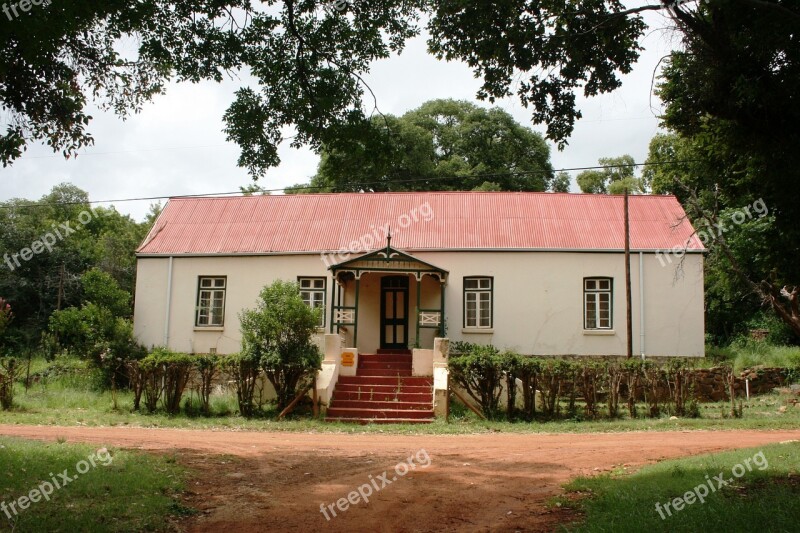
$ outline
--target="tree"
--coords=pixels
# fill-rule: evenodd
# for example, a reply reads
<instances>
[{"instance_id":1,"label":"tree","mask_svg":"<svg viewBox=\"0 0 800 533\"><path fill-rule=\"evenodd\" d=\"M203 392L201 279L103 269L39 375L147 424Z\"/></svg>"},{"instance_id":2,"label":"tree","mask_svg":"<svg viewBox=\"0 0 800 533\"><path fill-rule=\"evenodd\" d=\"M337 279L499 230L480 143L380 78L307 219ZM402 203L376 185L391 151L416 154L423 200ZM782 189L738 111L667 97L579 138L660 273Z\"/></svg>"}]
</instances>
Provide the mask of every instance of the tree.
<instances>
[{"instance_id":1,"label":"tree","mask_svg":"<svg viewBox=\"0 0 800 533\"><path fill-rule=\"evenodd\" d=\"M665 105L664 124L673 134L656 139L651 146L651 160L673 157L682 163L660 166L654 172L653 185L677 194L695 223L715 225L727 210L741 209L760 199L769 210L770 218L763 220L757 237L739 243L735 235L724 235L714 243L720 255L718 265L727 272L714 277L729 286L745 290L756 298L751 314L759 303L770 309L800 337L800 317L797 286L800 281L800 263L796 243L800 237L800 204L796 200L800 192L800 155L796 148L800 143L800 104L796 97L800 89L800 48L797 30L800 19L800 3L785 1L761 2L746 0L735 2L710 1L700 3L695 10L675 12L681 33L683 50L669 55L656 90Z\"/></svg>"},{"instance_id":2,"label":"tree","mask_svg":"<svg viewBox=\"0 0 800 533\"><path fill-rule=\"evenodd\" d=\"M551 185L552 192L567 193L570 191L571 179L570 173L563 171L557 173Z\"/></svg>"},{"instance_id":3,"label":"tree","mask_svg":"<svg viewBox=\"0 0 800 533\"><path fill-rule=\"evenodd\" d=\"M29 10L16 20L1 19L3 52L0 56L0 100L13 116L0 142L0 159L6 164L18 157L30 142L42 140L69 156L94 139L86 130L91 118L84 109L92 98L123 116L164 90L166 80L220 80L227 74L248 73L256 79L255 87L242 86L224 116L226 134L243 149L238 163L257 177L279 162L277 146L285 140L283 129L294 129L291 144L319 149L351 134L369 142L376 128L365 109L377 110L377 98L363 80L372 62L402 51L406 41L419 33L419 18L428 20L429 52L441 59L465 61L484 82L477 97L492 102L516 93L523 105L532 107L533 122L547 125L547 137L563 148L581 114L576 105L576 93L592 96L613 91L636 62L647 27L640 16L645 11L664 11L679 22L688 15L691 4L667 0L628 9L618 0L584 0L580 2L538 2L510 0L501 3L409 0L349 1L339 9L326 9L318 3L293 0L270 3L269 10L250 0L193 0L178 2L143 0L134 5L120 0L87 3L82 0L63 0ZM774 13L798 17L791 0L743 0L758 15ZM711 4L724 10L731 0L707 0ZM694 31L688 24L679 28Z\"/></svg>"},{"instance_id":4,"label":"tree","mask_svg":"<svg viewBox=\"0 0 800 533\"><path fill-rule=\"evenodd\" d=\"M0 248L3 252L0 262L0 292L13 306L17 318L9 329L7 336L10 345L31 346L38 342L42 331L47 329L50 315L56 308L80 307L83 294L81 275L95 267L110 275L122 290L130 294L133 290L136 264L135 251L149 228L149 224L139 224L112 208L92 208L86 193L73 185L61 184L39 200L14 199L0 204ZM120 316L130 316L129 306Z\"/></svg>"},{"instance_id":5,"label":"tree","mask_svg":"<svg viewBox=\"0 0 800 533\"><path fill-rule=\"evenodd\" d=\"M295 192L341 191L501 190L536 191L546 190L552 178L552 167L549 161L549 149L542 136L519 124L506 112L496 108L487 110L465 101L432 100L400 117L387 116L374 117L368 138L355 132L323 147L318 172L309 185L299 185L293 188Z\"/></svg>"},{"instance_id":6,"label":"tree","mask_svg":"<svg viewBox=\"0 0 800 533\"><path fill-rule=\"evenodd\" d=\"M599 164L605 168L601 170L587 170L578 174L577 182L583 193L623 194L626 188L631 193L647 193L647 187L643 179L635 177L635 160L629 155L624 155L619 157L598 159Z\"/></svg>"},{"instance_id":7,"label":"tree","mask_svg":"<svg viewBox=\"0 0 800 533\"><path fill-rule=\"evenodd\" d=\"M240 316L242 339L242 356L262 366L265 374L276 390L278 409L283 410L296 396L300 387L305 386L312 376L321 368L322 354L313 340L319 321L319 309L311 309L303 301L296 283L278 280L261 290L256 309L241 311Z\"/></svg>"}]
</instances>

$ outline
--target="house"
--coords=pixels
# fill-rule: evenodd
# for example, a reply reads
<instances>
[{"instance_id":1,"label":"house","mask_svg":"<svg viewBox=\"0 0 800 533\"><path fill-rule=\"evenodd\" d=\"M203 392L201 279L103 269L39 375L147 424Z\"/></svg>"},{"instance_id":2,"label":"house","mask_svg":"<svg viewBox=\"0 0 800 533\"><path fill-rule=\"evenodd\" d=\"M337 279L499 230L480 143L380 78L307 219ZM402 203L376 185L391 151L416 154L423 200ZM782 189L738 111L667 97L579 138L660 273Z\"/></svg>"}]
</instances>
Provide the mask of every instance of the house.
<instances>
[{"instance_id":1,"label":"house","mask_svg":"<svg viewBox=\"0 0 800 533\"><path fill-rule=\"evenodd\" d=\"M240 350L239 312L254 306L261 287L277 279L296 280L308 306L323 308L318 339L328 362L336 362L331 375L355 373L359 353L393 355L400 361L413 350L413 373L430 376L443 357L435 339L488 343L524 354L600 356L626 354L626 318L623 196L603 195L496 192L413 192L405 193L329 194L211 198L177 198L169 201L138 251L134 327L139 342L194 353L231 353ZM701 357L704 353L703 247L674 196L631 196L630 229L633 344L636 355ZM381 359L363 360L379 370Z\"/></svg>"}]
</instances>

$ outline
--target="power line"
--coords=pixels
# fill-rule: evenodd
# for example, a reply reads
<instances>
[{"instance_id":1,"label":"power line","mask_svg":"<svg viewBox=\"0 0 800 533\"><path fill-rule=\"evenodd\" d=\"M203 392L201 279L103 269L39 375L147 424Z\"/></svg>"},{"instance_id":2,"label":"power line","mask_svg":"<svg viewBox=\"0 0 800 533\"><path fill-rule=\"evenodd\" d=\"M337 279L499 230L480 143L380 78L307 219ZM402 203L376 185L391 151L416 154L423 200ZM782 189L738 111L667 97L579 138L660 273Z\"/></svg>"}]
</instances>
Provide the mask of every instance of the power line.
<instances>
[{"instance_id":1,"label":"power line","mask_svg":"<svg viewBox=\"0 0 800 533\"><path fill-rule=\"evenodd\" d=\"M555 169L551 171L544 170L521 171L501 173L490 173L466 176L440 176L399 180L393 180L389 183L409 183L431 181L441 181L455 179L476 179L496 177L543 174L562 172L593 170L613 168L638 167L692 163L702 161L698 159L692 160L680 160L608 165L599 165L567 168ZM52 206L85 205L142 201L150 201L186 198L196 198L240 195L244 193L240 190L238 191L160 196L140 197L106 200L45 203L37 203L10 205L0 205L4 209L45 207ZM288 189L295 188L301 191L308 191L328 189L328 186L301 185L270 189L260 189L256 192L265 193L284 192ZM373 182L351 183L346 184L352 187L364 188L374 185L385 185L387 181L377 181Z\"/></svg>"}]
</instances>

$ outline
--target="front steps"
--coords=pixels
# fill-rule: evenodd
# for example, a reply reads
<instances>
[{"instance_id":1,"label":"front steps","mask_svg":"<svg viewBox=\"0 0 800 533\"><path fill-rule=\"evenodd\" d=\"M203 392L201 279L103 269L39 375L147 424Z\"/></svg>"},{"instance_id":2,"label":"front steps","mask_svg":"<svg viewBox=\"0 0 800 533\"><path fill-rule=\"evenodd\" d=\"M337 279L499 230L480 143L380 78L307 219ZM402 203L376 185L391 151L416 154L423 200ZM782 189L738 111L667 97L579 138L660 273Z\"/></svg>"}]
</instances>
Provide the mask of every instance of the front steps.
<instances>
[{"instance_id":1,"label":"front steps","mask_svg":"<svg viewBox=\"0 0 800 533\"><path fill-rule=\"evenodd\" d=\"M356 376L340 376L327 412L326 421L333 421L363 423L428 423L434 420L433 403L433 383L430 377L412 377L412 354L405 350L379 350L379 354L360 354Z\"/></svg>"}]
</instances>

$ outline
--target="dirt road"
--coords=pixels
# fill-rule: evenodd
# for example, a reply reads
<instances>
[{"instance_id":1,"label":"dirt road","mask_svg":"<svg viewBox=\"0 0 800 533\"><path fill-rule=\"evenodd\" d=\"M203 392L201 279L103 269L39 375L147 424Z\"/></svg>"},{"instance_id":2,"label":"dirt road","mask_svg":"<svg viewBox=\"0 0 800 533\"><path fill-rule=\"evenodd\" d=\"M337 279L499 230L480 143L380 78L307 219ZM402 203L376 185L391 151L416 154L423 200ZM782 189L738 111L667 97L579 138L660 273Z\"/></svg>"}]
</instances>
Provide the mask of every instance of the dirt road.
<instances>
[{"instance_id":1,"label":"dirt road","mask_svg":"<svg viewBox=\"0 0 800 533\"><path fill-rule=\"evenodd\" d=\"M186 504L201 512L179 526L191 532L243 531L551 531L558 523L576 519L569 511L547 509L546 501L560 492L562 484L575 476L606 471L620 465L634 467L670 458L800 439L800 431L645 432L604 434L530 434L430 435L410 436L370 434L274 433L155 429L0 426L0 435L46 440L65 438L69 441L102 444L161 453L178 451L181 462L195 471L187 487ZM356 505L341 500L360 487L368 502L359 495ZM319 508L324 503L328 520Z\"/></svg>"}]
</instances>

